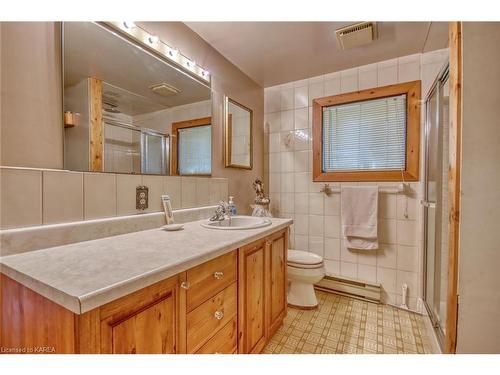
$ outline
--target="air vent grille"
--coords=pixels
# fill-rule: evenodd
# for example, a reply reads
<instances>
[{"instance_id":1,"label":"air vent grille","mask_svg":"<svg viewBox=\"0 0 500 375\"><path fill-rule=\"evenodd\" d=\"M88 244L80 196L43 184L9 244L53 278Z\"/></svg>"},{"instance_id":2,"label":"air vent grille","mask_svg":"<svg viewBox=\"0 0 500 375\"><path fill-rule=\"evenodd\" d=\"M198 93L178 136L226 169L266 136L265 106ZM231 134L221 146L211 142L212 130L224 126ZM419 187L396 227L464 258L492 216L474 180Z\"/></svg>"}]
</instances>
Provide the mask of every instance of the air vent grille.
<instances>
[{"instance_id":1,"label":"air vent grille","mask_svg":"<svg viewBox=\"0 0 500 375\"><path fill-rule=\"evenodd\" d=\"M164 97L175 95L181 92L181 90L169 84L163 82L161 83L150 86L150 88L154 93Z\"/></svg>"},{"instance_id":2,"label":"air vent grille","mask_svg":"<svg viewBox=\"0 0 500 375\"><path fill-rule=\"evenodd\" d=\"M377 35L377 31L376 22L363 22L356 24L352 25L339 29L335 31L338 43L341 50L345 50L357 47L371 43L375 39Z\"/></svg>"}]
</instances>

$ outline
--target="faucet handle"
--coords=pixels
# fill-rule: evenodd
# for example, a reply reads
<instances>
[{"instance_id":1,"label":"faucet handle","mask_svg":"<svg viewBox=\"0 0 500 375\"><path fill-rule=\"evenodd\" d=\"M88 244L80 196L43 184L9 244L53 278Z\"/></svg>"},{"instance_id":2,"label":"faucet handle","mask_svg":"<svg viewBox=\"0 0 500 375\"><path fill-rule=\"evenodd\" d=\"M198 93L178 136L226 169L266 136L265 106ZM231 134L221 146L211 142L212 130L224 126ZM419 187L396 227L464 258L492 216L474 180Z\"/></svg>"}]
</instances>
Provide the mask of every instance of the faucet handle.
<instances>
[{"instance_id":1,"label":"faucet handle","mask_svg":"<svg viewBox=\"0 0 500 375\"><path fill-rule=\"evenodd\" d=\"M221 221L224 219L228 212L228 205L226 202L222 201L220 201L217 206L214 214L210 219L210 221Z\"/></svg>"},{"instance_id":2,"label":"faucet handle","mask_svg":"<svg viewBox=\"0 0 500 375\"><path fill-rule=\"evenodd\" d=\"M224 201L220 201L218 205L218 209L220 209L225 213L227 212L229 205L228 203Z\"/></svg>"}]
</instances>

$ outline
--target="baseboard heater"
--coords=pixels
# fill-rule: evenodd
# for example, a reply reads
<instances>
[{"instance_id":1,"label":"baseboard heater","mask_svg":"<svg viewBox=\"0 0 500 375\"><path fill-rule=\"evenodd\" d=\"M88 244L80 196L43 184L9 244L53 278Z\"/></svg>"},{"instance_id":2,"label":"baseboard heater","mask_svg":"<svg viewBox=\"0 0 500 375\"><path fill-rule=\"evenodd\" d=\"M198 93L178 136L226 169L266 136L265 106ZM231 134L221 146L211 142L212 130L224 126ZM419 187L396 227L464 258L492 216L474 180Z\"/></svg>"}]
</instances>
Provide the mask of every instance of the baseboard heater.
<instances>
[{"instance_id":1,"label":"baseboard heater","mask_svg":"<svg viewBox=\"0 0 500 375\"><path fill-rule=\"evenodd\" d=\"M335 293L351 297L370 302L380 303L381 299L381 288L380 284L369 283L344 277L325 276L321 281L315 284L315 288L322 291Z\"/></svg>"}]
</instances>

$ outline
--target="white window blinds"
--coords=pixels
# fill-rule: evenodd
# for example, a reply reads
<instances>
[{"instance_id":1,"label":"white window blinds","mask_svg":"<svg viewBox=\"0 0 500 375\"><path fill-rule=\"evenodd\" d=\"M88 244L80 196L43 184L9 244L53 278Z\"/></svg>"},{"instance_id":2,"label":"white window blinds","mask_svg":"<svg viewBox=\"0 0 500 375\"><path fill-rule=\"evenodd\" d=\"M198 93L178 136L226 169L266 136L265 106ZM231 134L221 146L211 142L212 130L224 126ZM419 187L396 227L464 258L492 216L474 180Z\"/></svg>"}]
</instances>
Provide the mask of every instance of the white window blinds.
<instances>
[{"instance_id":1,"label":"white window blinds","mask_svg":"<svg viewBox=\"0 0 500 375\"><path fill-rule=\"evenodd\" d=\"M331 106L323 108L323 137L322 141L323 153L323 172L386 170L404 170L406 161L406 95L398 95L389 97L365 101Z\"/></svg>"},{"instance_id":2,"label":"white window blinds","mask_svg":"<svg viewBox=\"0 0 500 375\"><path fill-rule=\"evenodd\" d=\"M182 129L179 129L178 136L178 171L180 175L198 175L211 174L211 125L203 125L205 126L200 126Z\"/></svg>"}]
</instances>

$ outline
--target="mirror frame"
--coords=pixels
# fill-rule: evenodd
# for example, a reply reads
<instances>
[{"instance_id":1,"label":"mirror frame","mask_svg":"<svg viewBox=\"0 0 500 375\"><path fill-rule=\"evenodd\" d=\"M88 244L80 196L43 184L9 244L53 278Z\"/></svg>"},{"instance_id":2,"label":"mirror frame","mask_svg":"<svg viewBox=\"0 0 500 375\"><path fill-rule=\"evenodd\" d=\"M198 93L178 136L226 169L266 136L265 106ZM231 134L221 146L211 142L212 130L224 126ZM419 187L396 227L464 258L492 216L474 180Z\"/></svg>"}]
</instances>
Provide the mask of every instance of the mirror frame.
<instances>
[{"instance_id":1,"label":"mirror frame","mask_svg":"<svg viewBox=\"0 0 500 375\"><path fill-rule=\"evenodd\" d=\"M224 152L225 168L231 168L251 170L253 169L253 110L232 99L227 96L224 96ZM233 164L231 160L231 148L232 142L230 137L231 133L229 118L229 104L231 103L249 112L250 114L250 166L245 165Z\"/></svg>"}]
</instances>

